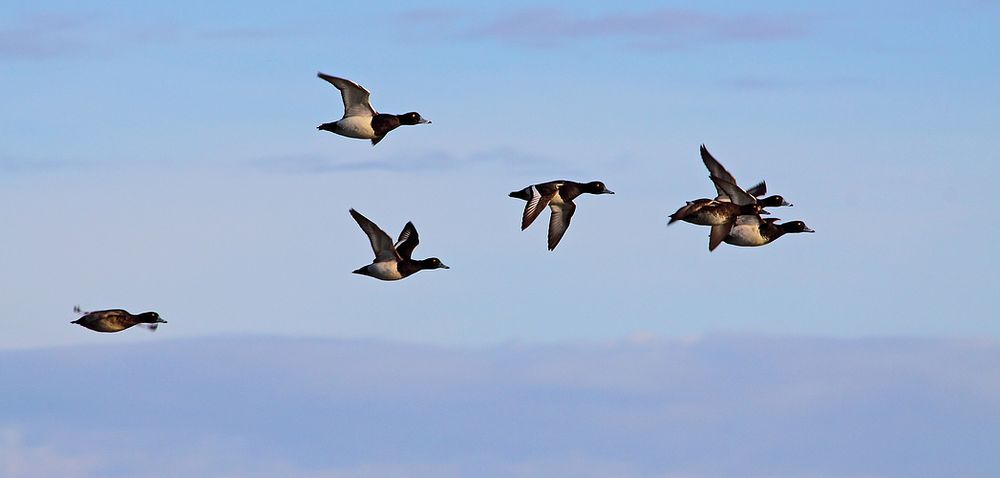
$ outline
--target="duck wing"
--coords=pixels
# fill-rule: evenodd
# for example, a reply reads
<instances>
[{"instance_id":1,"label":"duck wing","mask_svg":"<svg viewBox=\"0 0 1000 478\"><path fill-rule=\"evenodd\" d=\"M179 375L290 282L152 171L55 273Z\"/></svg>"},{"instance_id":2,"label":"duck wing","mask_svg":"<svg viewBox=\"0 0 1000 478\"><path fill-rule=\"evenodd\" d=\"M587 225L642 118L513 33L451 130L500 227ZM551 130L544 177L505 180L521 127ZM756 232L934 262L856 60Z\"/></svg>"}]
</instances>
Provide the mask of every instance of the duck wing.
<instances>
[{"instance_id":1,"label":"duck wing","mask_svg":"<svg viewBox=\"0 0 1000 478\"><path fill-rule=\"evenodd\" d=\"M551 213L548 231L548 249L553 250L558 245L569 226L576 207L573 202L564 200L563 204L559 205L550 205Z\"/></svg>"},{"instance_id":2,"label":"duck wing","mask_svg":"<svg viewBox=\"0 0 1000 478\"><path fill-rule=\"evenodd\" d=\"M683 220L688 217L697 213L705 207L711 204L715 203L715 201L706 199L699 199L691 201L687 201L685 205L680 208L673 214L669 215L670 219L668 225L672 224L677 221Z\"/></svg>"},{"instance_id":3,"label":"duck wing","mask_svg":"<svg viewBox=\"0 0 1000 478\"><path fill-rule=\"evenodd\" d=\"M715 176L710 176L717 189L730 199L731 202L740 206L757 203L756 198L745 191L734 183L725 180Z\"/></svg>"},{"instance_id":4,"label":"duck wing","mask_svg":"<svg viewBox=\"0 0 1000 478\"><path fill-rule=\"evenodd\" d=\"M540 192L537 185L533 185L528 189L529 194L522 218L521 230L526 229L546 207L554 196L559 191L558 187L544 188L545 192Z\"/></svg>"},{"instance_id":5,"label":"duck wing","mask_svg":"<svg viewBox=\"0 0 1000 478\"><path fill-rule=\"evenodd\" d=\"M402 230L394 247L401 259L406 260L411 259L412 252L419 243L419 236L412 222L408 222Z\"/></svg>"},{"instance_id":6,"label":"duck wing","mask_svg":"<svg viewBox=\"0 0 1000 478\"><path fill-rule=\"evenodd\" d=\"M700 154L704 164L710 172L710 175L718 178L733 184L738 184L732 174L727 171L709 152L704 144L700 146ZM723 190L716 185L718 196L716 199L725 201L730 200Z\"/></svg>"},{"instance_id":7,"label":"duck wing","mask_svg":"<svg viewBox=\"0 0 1000 478\"><path fill-rule=\"evenodd\" d=\"M712 251L719 246L731 231L735 222L735 218L734 220L720 225L712 225L710 233L709 250Z\"/></svg>"},{"instance_id":8,"label":"duck wing","mask_svg":"<svg viewBox=\"0 0 1000 478\"><path fill-rule=\"evenodd\" d=\"M401 260L393 245L391 238L381 229L374 223L352 208L349 212L369 238L375 257L374 262L387 262Z\"/></svg>"},{"instance_id":9,"label":"duck wing","mask_svg":"<svg viewBox=\"0 0 1000 478\"><path fill-rule=\"evenodd\" d=\"M760 197L766 195L767 189L765 181L761 181L761 182L746 190L747 193L755 197Z\"/></svg>"},{"instance_id":10,"label":"duck wing","mask_svg":"<svg viewBox=\"0 0 1000 478\"><path fill-rule=\"evenodd\" d=\"M317 76L327 81L335 86L341 93L345 111L344 116L375 116L377 113L371 105L369 100L370 92L360 85L350 80L332 76L319 72Z\"/></svg>"}]
</instances>

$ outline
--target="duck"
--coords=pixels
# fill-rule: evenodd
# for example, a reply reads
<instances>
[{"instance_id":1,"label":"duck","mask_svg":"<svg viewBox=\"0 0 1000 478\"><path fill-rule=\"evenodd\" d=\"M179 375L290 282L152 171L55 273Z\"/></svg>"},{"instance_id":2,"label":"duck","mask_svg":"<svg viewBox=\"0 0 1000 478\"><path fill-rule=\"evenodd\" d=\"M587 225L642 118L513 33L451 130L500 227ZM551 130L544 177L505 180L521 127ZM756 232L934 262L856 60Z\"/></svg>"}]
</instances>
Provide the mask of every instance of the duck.
<instances>
[{"instance_id":1,"label":"duck","mask_svg":"<svg viewBox=\"0 0 1000 478\"><path fill-rule=\"evenodd\" d=\"M769 218L763 219L758 215L745 215L739 217L724 240L728 244L745 247L759 247L770 243L788 233L815 233L803 222L798 220L785 223L777 224L781 219L777 218Z\"/></svg>"},{"instance_id":2,"label":"duck","mask_svg":"<svg viewBox=\"0 0 1000 478\"><path fill-rule=\"evenodd\" d=\"M346 137L371 140L372 146L376 145L392 130L402 125L431 124L417 112L411 112L399 115L379 113L370 104L370 92L360 85L350 80L317 72L318 77L332 84L340 91L344 106L344 115L340 120L321 124L316 129L332 132Z\"/></svg>"},{"instance_id":3,"label":"duck","mask_svg":"<svg viewBox=\"0 0 1000 478\"><path fill-rule=\"evenodd\" d=\"M547 205L551 211L548 232L548 251L554 250L561 240L569 226L576 207L574 199L584 193L599 195L604 194L616 194L599 181L594 181L583 183L564 180L557 180L528 186L523 189L509 193L510 197L527 201L522 218L521 227L522 231L527 228Z\"/></svg>"},{"instance_id":4,"label":"duck","mask_svg":"<svg viewBox=\"0 0 1000 478\"><path fill-rule=\"evenodd\" d=\"M160 323L168 323L155 312L145 312L138 314L132 314L122 309L112 309L89 312L82 312L79 306L75 306L73 312L85 314L71 323L80 325L91 330L109 333L122 331L138 324L141 324L154 332Z\"/></svg>"},{"instance_id":5,"label":"duck","mask_svg":"<svg viewBox=\"0 0 1000 478\"><path fill-rule=\"evenodd\" d=\"M373 263L353 271L353 273L364 275L385 281L393 281L405 278L421 270L430 269L450 269L440 259L433 257L421 260L415 260L411 258L411 254L419 242L419 237L416 229L412 222L407 222L394 245L390 236L375 224L356 210L352 208L348 211L368 237L375 256Z\"/></svg>"},{"instance_id":6,"label":"duck","mask_svg":"<svg viewBox=\"0 0 1000 478\"><path fill-rule=\"evenodd\" d=\"M710 177L715 177L738 186L738 184L733 175L724 168L719 161L712 156L703 143L700 147L700 154L704 164L710 173ZM774 195L756 200L763 207L767 207L794 206L779 195ZM765 181L760 181L759 183L744 191L757 199L766 194L767 188ZM730 202L731 200L724 190L720 188L716 184L717 194L716 201L725 202Z\"/></svg>"},{"instance_id":7,"label":"duck","mask_svg":"<svg viewBox=\"0 0 1000 478\"><path fill-rule=\"evenodd\" d=\"M711 226L709 245L709 251L713 251L720 245L727 235L738 217L744 215L768 214L762 208L760 204L755 203L739 205L729 201L721 201L713 199L702 198L691 201L687 201L685 205L669 216L668 226L678 221L684 221L693 224Z\"/></svg>"}]
</instances>

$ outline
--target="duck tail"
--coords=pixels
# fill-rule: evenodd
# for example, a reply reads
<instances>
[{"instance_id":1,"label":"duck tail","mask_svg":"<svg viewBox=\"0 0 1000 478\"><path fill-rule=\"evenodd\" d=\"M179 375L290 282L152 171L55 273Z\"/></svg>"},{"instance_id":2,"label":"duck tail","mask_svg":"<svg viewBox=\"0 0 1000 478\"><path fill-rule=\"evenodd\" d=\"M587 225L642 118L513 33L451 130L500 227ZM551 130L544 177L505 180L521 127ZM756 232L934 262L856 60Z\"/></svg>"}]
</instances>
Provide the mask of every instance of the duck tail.
<instances>
[{"instance_id":1,"label":"duck tail","mask_svg":"<svg viewBox=\"0 0 1000 478\"><path fill-rule=\"evenodd\" d=\"M528 187L518 191L514 191L509 193L509 197L525 200L529 200L531 197L530 191L530 187Z\"/></svg>"}]
</instances>

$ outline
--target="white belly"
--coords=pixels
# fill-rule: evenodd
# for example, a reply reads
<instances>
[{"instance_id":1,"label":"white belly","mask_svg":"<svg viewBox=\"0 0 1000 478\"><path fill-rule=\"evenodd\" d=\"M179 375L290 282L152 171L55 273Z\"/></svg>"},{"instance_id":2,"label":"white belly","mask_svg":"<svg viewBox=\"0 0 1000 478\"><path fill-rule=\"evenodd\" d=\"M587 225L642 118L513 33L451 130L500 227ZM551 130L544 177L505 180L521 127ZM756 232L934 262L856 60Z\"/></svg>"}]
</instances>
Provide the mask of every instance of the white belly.
<instances>
[{"instance_id":1,"label":"white belly","mask_svg":"<svg viewBox=\"0 0 1000 478\"><path fill-rule=\"evenodd\" d=\"M403 278L398 269L398 263L393 261L381 262L374 263L368 266L369 273L373 276L383 280L398 280Z\"/></svg>"},{"instance_id":2,"label":"white belly","mask_svg":"<svg viewBox=\"0 0 1000 478\"><path fill-rule=\"evenodd\" d=\"M336 133L348 137L363 139L371 139L375 138L375 133L371 125L372 117L360 116L347 116L336 122Z\"/></svg>"},{"instance_id":3,"label":"white belly","mask_svg":"<svg viewBox=\"0 0 1000 478\"><path fill-rule=\"evenodd\" d=\"M725 242L733 245L749 247L761 246L767 244L768 240L761 235L759 225L755 224L736 224L732 229L728 236L725 238Z\"/></svg>"}]
</instances>

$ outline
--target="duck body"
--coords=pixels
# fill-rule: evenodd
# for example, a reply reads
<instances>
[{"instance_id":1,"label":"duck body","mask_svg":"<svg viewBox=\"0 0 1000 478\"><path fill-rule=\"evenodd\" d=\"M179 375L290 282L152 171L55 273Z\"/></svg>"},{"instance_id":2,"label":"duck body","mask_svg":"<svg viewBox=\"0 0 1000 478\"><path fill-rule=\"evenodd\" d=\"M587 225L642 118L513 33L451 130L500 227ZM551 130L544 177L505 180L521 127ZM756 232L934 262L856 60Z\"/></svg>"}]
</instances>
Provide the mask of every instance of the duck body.
<instances>
[{"instance_id":1,"label":"duck body","mask_svg":"<svg viewBox=\"0 0 1000 478\"><path fill-rule=\"evenodd\" d=\"M714 226L733 222L739 214L755 214L760 212L760 205L749 205L741 206L728 201L720 201L702 198L690 201L671 215L668 225L680 220L686 222L697 225Z\"/></svg>"},{"instance_id":2,"label":"duck body","mask_svg":"<svg viewBox=\"0 0 1000 478\"><path fill-rule=\"evenodd\" d=\"M419 242L419 237L414 225L410 221L405 225L395 245L387 234L371 221L354 209L350 209L350 213L369 238L375 257L373 263L354 270L353 273L367 276L386 281L393 281L405 278L421 270L430 269L449 269L439 259L434 257L421 260L415 260L411 258L412 252Z\"/></svg>"},{"instance_id":3,"label":"duck body","mask_svg":"<svg viewBox=\"0 0 1000 478\"><path fill-rule=\"evenodd\" d=\"M156 330L159 323L167 323L155 312L146 312L139 314L133 314L121 309L110 309L100 311L88 312L77 320L70 323L80 325L91 330L108 333L122 331L138 324L144 324L151 330ZM75 311L80 312L78 307Z\"/></svg>"},{"instance_id":4,"label":"duck body","mask_svg":"<svg viewBox=\"0 0 1000 478\"><path fill-rule=\"evenodd\" d=\"M781 219L773 218L763 219L758 215L739 216L724 240L727 244L744 247L757 247L766 245L786 234L791 233L816 232L809 228L801 221L793 221L781 224L776 223Z\"/></svg>"},{"instance_id":5,"label":"duck body","mask_svg":"<svg viewBox=\"0 0 1000 478\"><path fill-rule=\"evenodd\" d=\"M372 125L372 117L354 116L350 116L337 121L320 125L318 129L329 131L347 137L361 139L373 139L377 137L374 129Z\"/></svg>"},{"instance_id":6,"label":"duck body","mask_svg":"<svg viewBox=\"0 0 1000 478\"><path fill-rule=\"evenodd\" d=\"M522 217L521 230L525 229L534 221L544 208L548 206L551 212L548 231L548 250L553 250L559 243L568 228L576 207L574 199L584 193L595 194L615 194L607 189L603 182L597 181L582 183L565 180L559 180L531 185L520 190L509 193L510 197L527 201Z\"/></svg>"}]
</instances>

